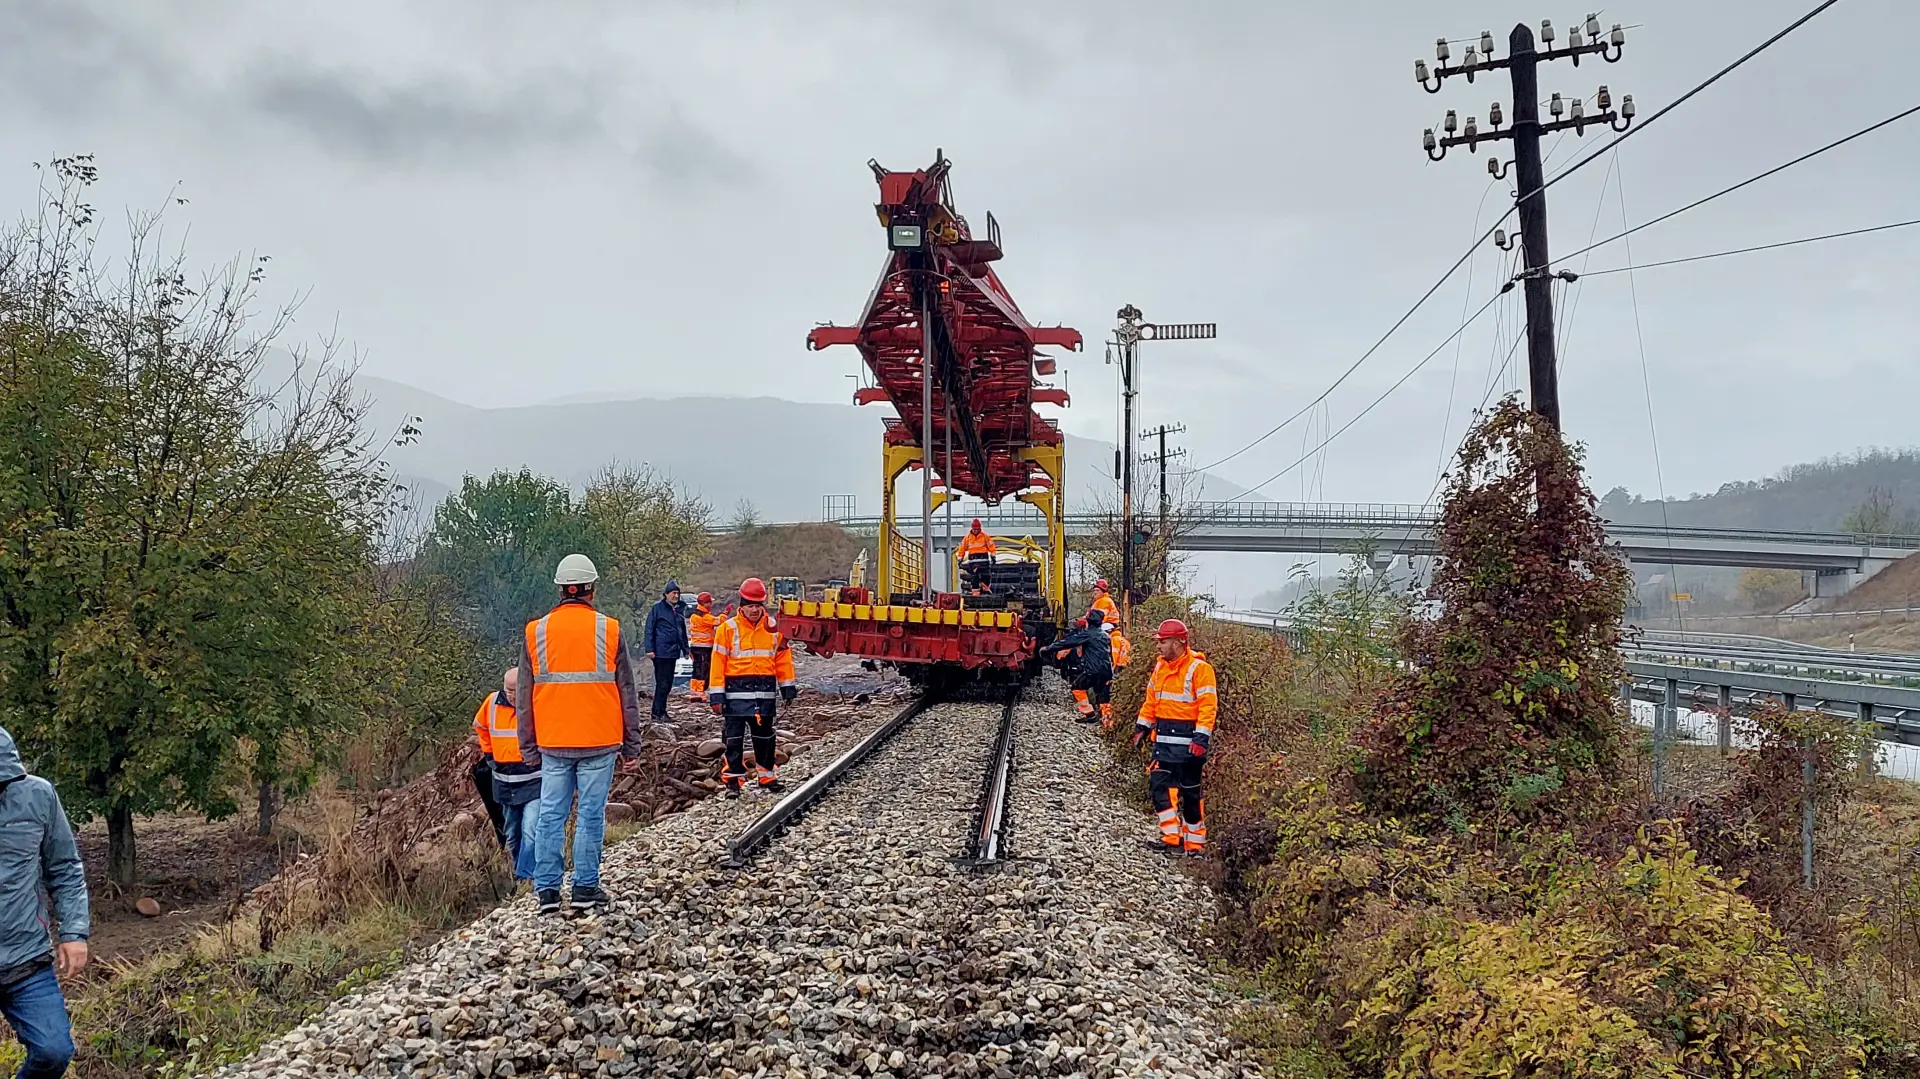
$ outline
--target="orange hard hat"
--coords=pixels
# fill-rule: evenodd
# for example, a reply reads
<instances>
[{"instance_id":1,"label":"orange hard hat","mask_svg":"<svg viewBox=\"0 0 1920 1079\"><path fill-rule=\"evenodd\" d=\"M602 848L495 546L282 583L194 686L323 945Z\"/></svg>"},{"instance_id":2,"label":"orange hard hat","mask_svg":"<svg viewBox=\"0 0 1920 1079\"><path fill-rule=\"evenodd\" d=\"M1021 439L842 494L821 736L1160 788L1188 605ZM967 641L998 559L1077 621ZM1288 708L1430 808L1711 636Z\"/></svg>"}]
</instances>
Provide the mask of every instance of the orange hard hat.
<instances>
[{"instance_id":1,"label":"orange hard hat","mask_svg":"<svg viewBox=\"0 0 1920 1079\"><path fill-rule=\"evenodd\" d=\"M1167 619L1161 623L1155 634L1155 639L1178 639L1185 640L1189 638L1189 631L1187 625L1179 619Z\"/></svg>"},{"instance_id":2,"label":"orange hard hat","mask_svg":"<svg viewBox=\"0 0 1920 1079\"><path fill-rule=\"evenodd\" d=\"M1109 583L1107 579L1101 578L1095 582L1095 588L1102 591L1105 591L1109 589Z\"/></svg>"},{"instance_id":3,"label":"orange hard hat","mask_svg":"<svg viewBox=\"0 0 1920 1079\"><path fill-rule=\"evenodd\" d=\"M697 599L697 603L701 605L710 605L712 601L711 593L703 591L698 594Z\"/></svg>"},{"instance_id":4,"label":"orange hard hat","mask_svg":"<svg viewBox=\"0 0 1920 1079\"><path fill-rule=\"evenodd\" d=\"M751 577L744 580L739 590L740 601L744 603L764 603L768 596L768 591L764 582L756 577Z\"/></svg>"}]
</instances>

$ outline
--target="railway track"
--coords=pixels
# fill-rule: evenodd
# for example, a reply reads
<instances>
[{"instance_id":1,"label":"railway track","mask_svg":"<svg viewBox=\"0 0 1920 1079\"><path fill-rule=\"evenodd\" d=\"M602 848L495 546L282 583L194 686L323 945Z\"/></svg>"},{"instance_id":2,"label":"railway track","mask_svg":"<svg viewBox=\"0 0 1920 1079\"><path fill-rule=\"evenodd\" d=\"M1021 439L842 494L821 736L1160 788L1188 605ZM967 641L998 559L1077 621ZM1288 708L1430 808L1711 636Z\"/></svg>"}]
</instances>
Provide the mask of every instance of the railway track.
<instances>
[{"instance_id":1,"label":"railway track","mask_svg":"<svg viewBox=\"0 0 1920 1079\"><path fill-rule=\"evenodd\" d=\"M973 702L953 701L929 692L917 697L823 769L808 778L727 843L726 866L744 869L759 852L910 724L929 711ZM998 730L974 808L974 820L966 850L958 856L965 865L987 867L1004 859L1009 825L1015 749L1015 708L1020 696L1020 686L1005 693Z\"/></svg>"}]
</instances>

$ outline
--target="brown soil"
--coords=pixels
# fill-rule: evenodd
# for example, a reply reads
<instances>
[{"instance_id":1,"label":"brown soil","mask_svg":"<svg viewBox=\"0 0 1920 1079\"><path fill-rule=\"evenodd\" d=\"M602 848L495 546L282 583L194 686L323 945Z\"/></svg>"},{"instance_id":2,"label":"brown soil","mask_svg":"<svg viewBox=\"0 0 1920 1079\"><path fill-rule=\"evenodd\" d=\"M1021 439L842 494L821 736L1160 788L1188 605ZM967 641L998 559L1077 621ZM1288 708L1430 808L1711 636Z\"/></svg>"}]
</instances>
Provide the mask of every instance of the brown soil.
<instances>
[{"instance_id":1,"label":"brown soil","mask_svg":"<svg viewBox=\"0 0 1920 1079\"><path fill-rule=\"evenodd\" d=\"M307 845L298 817L311 816L315 807L295 808L276 837L259 837L251 818L212 822L187 814L163 814L136 820L135 837L139 883L133 891L118 894L106 881L107 838L104 823L96 821L78 830L77 836L86 868L91 900L92 934L89 945L95 962L134 961L227 916L236 900L272 876ZM148 896L157 901L161 914L150 918L135 911L135 903Z\"/></svg>"}]
</instances>

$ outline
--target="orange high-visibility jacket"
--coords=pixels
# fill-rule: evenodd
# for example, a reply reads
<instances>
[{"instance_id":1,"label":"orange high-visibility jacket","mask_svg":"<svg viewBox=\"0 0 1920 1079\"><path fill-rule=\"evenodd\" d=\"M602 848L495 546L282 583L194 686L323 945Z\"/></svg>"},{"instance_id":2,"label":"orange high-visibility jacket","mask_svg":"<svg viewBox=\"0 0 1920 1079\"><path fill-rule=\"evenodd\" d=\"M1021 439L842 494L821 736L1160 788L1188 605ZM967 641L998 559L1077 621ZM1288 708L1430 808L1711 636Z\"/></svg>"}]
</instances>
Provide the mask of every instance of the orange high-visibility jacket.
<instances>
[{"instance_id":1,"label":"orange high-visibility jacket","mask_svg":"<svg viewBox=\"0 0 1920 1079\"><path fill-rule=\"evenodd\" d=\"M774 617L768 612L757 625L740 615L724 620L716 629L708 690L710 698L774 700L780 688L795 686L796 679L794 661L787 641L779 631Z\"/></svg>"},{"instance_id":2,"label":"orange high-visibility jacket","mask_svg":"<svg viewBox=\"0 0 1920 1079\"><path fill-rule=\"evenodd\" d=\"M517 712L511 703L501 704L501 693L489 694L475 714L474 725L483 753L501 764L523 763L524 758L519 747Z\"/></svg>"},{"instance_id":3,"label":"orange high-visibility jacket","mask_svg":"<svg viewBox=\"0 0 1920 1079\"><path fill-rule=\"evenodd\" d=\"M1103 614L1103 621L1108 625L1118 626L1120 619L1120 614L1118 606L1109 593L1104 592L1098 592L1092 602L1091 609L1100 610Z\"/></svg>"},{"instance_id":4,"label":"orange high-visibility jacket","mask_svg":"<svg viewBox=\"0 0 1920 1079\"><path fill-rule=\"evenodd\" d=\"M721 619L706 607L698 607L689 619L689 638L690 648L710 648L714 646L716 628Z\"/></svg>"},{"instance_id":5,"label":"orange high-visibility jacket","mask_svg":"<svg viewBox=\"0 0 1920 1079\"><path fill-rule=\"evenodd\" d=\"M1157 659L1138 715L1137 726L1152 731L1155 761L1184 762L1192 758L1190 747L1197 744L1205 749L1215 728L1217 716L1217 688L1215 673L1203 654L1190 649L1181 657L1173 661Z\"/></svg>"},{"instance_id":6,"label":"orange high-visibility jacket","mask_svg":"<svg viewBox=\"0 0 1920 1079\"><path fill-rule=\"evenodd\" d=\"M985 556L990 557L997 553L997 547L992 537L982 532L969 531L960 542L956 551L957 557L963 561L973 557Z\"/></svg>"},{"instance_id":7,"label":"orange high-visibility jacket","mask_svg":"<svg viewBox=\"0 0 1920 1079\"><path fill-rule=\"evenodd\" d=\"M525 627L525 652L531 660L532 697L535 739L541 748L587 749L622 746L624 730L622 702L615 671L621 655L619 623L586 604L567 601Z\"/></svg>"},{"instance_id":8,"label":"orange high-visibility jacket","mask_svg":"<svg viewBox=\"0 0 1920 1079\"><path fill-rule=\"evenodd\" d=\"M1116 669L1128 667L1130 661L1131 647L1129 641L1119 630L1115 629L1109 634L1109 642L1113 664Z\"/></svg>"}]
</instances>

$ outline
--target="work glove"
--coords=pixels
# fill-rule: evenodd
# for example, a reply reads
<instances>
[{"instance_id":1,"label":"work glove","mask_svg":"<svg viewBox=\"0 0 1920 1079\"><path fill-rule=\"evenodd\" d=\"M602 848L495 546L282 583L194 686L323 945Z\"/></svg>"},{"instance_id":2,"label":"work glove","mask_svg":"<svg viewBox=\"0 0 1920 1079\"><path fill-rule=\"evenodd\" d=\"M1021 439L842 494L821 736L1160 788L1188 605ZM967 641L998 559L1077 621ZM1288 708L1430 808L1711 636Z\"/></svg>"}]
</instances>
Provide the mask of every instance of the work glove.
<instances>
[{"instance_id":1,"label":"work glove","mask_svg":"<svg viewBox=\"0 0 1920 1079\"><path fill-rule=\"evenodd\" d=\"M1147 728L1136 727L1131 738L1131 745L1136 749L1142 748L1147 739L1149 732Z\"/></svg>"},{"instance_id":2,"label":"work glove","mask_svg":"<svg viewBox=\"0 0 1920 1079\"><path fill-rule=\"evenodd\" d=\"M710 710L713 715L720 716L724 714L724 703L719 700L710 701Z\"/></svg>"},{"instance_id":3,"label":"work glove","mask_svg":"<svg viewBox=\"0 0 1920 1079\"><path fill-rule=\"evenodd\" d=\"M796 699L798 691L796 686L784 686L779 688L781 697L784 702L791 703Z\"/></svg>"},{"instance_id":4,"label":"work glove","mask_svg":"<svg viewBox=\"0 0 1920 1079\"><path fill-rule=\"evenodd\" d=\"M1196 741L1190 745L1189 749L1192 757L1196 759L1204 758L1207 751L1207 746L1203 743Z\"/></svg>"}]
</instances>

